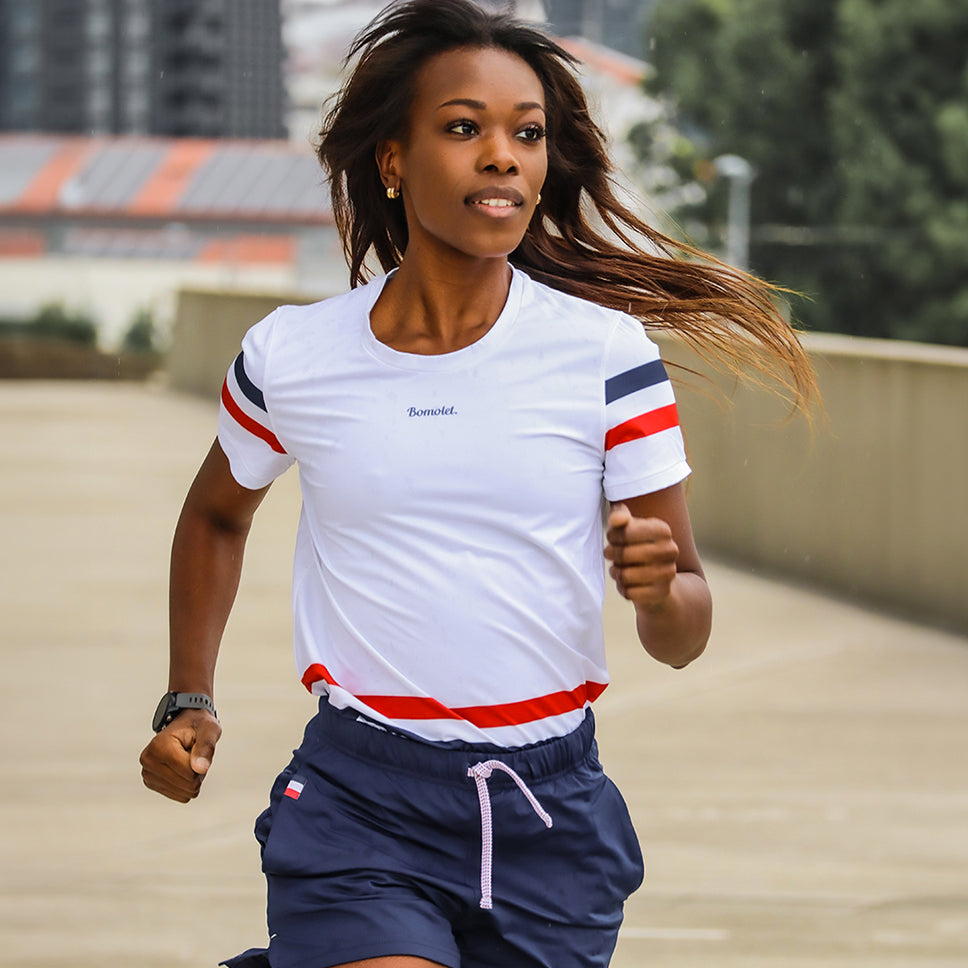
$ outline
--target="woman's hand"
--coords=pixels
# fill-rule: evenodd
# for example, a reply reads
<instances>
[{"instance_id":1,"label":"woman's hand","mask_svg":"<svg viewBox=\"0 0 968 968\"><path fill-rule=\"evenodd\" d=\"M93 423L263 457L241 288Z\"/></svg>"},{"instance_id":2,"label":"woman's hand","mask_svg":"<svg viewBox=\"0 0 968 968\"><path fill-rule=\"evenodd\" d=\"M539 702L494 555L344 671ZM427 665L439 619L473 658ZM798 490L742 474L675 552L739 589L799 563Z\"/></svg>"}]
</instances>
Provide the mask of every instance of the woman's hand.
<instances>
[{"instance_id":1,"label":"woman's hand","mask_svg":"<svg viewBox=\"0 0 968 968\"><path fill-rule=\"evenodd\" d=\"M236 483L226 456L216 439L196 476L181 512L172 545L170 585L170 655L168 691L197 692L213 696L215 669L221 638L239 583L246 540L254 515L269 487L251 491ZM181 803L195 798L210 767L221 729L216 718L206 710L185 709L148 743L141 756L142 776L146 787Z\"/></svg>"},{"instance_id":2,"label":"woman's hand","mask_svg":"<svg viewBox=\"0 0 968 968\"><path fill-rule=\"evenodd\" d=\"M178 714L170 724L154 736L141 754L142 777L146 788L184 804L198 796L203 781L211 766L216 746L221 734L221 728L216 718L206 710L187 709Z\"/></svg>"},{"instance_id":3,"label":"woman's hand","mask_svg":"<svg viewBox=\"0 0 968 968\"><path fill-rule=\"evenodd\" d=\"M669 596L676 576L679 550L668 523L658 517L636 518L625 504L620 503L613 506L608 518L607 545L604 552L605 558L612 563L609 572L622 596L634 603L659 608Z\"/></svg>"},{"instance_id":4,"label":"woman's hand","mask_svg":"<svg viewBox=\"0 0 968 968\"><path fill-rule=\"evenodd\" d=\"M657 492L630 498L613 505L608 518L604 556L611 563L609 572L620 594L635 604L637 634L646 651L659 661L678 668L686 665L703 652L710 633L712 603L693 535L682 486L675 485Z\"/></svg>"}]
</instances>

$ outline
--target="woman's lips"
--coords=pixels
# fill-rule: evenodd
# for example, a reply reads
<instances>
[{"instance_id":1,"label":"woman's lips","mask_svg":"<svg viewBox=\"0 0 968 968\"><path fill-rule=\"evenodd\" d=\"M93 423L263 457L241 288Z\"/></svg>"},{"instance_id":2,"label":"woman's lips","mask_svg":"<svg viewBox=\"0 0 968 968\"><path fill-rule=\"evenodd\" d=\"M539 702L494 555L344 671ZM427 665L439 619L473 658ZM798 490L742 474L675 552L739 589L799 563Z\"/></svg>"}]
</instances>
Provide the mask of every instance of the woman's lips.
<instances>
[{"instance_id":1,"label":"woman's lips","mask_svg":"<svg viewBox=\"0 0 968 968\"><path fill-rule=\"evenodd\" d=\"M503 218L513 214L524 205L524 196L518 191L511 188L491 187L474 192L466 198L465 202L477 211L490 217Z\"/></svg>"}]
</instances>

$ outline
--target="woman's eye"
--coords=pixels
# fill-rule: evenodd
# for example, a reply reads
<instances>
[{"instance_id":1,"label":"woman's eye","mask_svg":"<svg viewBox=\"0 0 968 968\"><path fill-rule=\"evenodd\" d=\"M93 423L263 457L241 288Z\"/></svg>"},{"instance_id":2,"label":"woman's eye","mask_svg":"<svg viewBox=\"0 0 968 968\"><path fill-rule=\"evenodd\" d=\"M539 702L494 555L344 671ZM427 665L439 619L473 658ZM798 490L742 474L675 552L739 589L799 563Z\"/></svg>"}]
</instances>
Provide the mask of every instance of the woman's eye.
<instances>
[{"instance_id":1,"label":"woman's eye","mask_svg":"<svg viewBox=\"0 0 968 968\"><path fill-rule=\"evenodd\" d=\"M470 120L460 120L451 124L447 127L448 132L464 136L468 136L474 134L476 130L476 126Z\"/></svg>"},{"instance_id":2,"label":"woman's eye","mask_svg":"<svg viewBox=\"0 0 968 968\"><path fill-rule=\"evenodd\" d=\"M544 126L535 123L525 127L519 134L519 137L526 141L535 142L540 141L544 138L546 134Z\"/></svg>"}]
</instances>

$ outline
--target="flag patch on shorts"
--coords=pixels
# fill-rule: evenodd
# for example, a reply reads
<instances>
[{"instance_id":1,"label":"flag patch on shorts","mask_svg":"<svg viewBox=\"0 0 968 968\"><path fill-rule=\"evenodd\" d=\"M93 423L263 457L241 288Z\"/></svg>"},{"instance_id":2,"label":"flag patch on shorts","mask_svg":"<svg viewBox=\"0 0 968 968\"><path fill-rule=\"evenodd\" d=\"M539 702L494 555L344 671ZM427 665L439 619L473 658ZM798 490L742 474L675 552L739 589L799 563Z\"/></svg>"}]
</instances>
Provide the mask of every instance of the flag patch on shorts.
<instances>
[{"instance_id":1,"label":"flag patch on shorts","mask_svg":"<svg viewBox=\"0 0 968 968\"><path fill-rule=\"evenodd\" d=\"M298 800L305 786L305 778L298 776L294 776L290 781L285 790L284 795L295 800Z\"/></svg>"}]
</instances>

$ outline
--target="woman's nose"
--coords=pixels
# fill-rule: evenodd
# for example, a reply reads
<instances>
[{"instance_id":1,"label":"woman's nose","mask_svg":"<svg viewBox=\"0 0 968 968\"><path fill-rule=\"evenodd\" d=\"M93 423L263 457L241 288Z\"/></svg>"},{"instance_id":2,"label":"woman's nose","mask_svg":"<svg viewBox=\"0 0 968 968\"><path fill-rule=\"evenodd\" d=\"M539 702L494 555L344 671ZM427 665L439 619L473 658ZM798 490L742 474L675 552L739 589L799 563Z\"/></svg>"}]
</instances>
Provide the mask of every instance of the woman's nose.
<instances>
[{"instance_id":1,"label":"woman's nose","mask_svg":"<svg viewBox=\"0 0 968 968\"><path fill-rule=\"evenodd\" d=\"M482 142L481 167L483 171L493 171L503 174L507 173L516 174L518 170L518 162L512 141L506 135L493 135Z\"/></svg>"}]
</instances>

